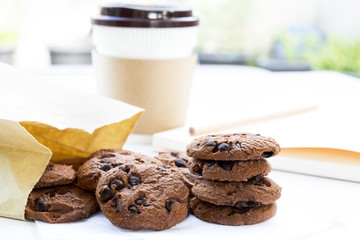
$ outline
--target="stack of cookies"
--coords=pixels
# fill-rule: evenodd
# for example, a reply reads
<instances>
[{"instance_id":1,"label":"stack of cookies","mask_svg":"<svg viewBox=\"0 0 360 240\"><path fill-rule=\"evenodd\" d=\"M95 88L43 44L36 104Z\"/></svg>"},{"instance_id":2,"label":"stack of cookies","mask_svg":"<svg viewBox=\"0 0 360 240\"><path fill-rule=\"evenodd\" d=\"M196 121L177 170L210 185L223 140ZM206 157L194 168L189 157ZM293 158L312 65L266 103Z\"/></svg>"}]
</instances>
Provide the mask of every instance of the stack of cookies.
<instances>
[{"instance_id":1,"label":"stack of cookies","mask_svg":"<svg viewBox=\"0 0 360 240\"><path fill-rule=\"evenodd\" d=\"M194 158L188 164L190 171L203 177L195 181L192 189L192 193L195 197L190 200L189 206L192 213L197 217L205 221L226 225L246 225L260 223L274 216L276 212L276 206L275 201L281 196L281 188L273 181L265 176L271 171L271 167L266 158L277 155L280 151L280 146L274 139L257 134L241 133L236 134L229 134L209 135L195 139L187 148L187 155Z\"/></svg>"}]
</instances>

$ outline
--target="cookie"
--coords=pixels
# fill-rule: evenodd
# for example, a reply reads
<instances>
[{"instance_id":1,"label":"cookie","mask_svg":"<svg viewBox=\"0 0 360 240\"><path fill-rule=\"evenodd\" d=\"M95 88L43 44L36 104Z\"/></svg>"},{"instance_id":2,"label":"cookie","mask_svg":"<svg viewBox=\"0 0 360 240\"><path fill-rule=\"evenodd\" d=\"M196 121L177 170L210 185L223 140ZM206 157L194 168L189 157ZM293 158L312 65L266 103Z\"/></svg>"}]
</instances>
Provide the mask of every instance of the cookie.
<instances>
[{"instance_id":1,"label":"cookie","mask_svg":"<svg viewBox=\"0 0 360 240\"><path fill-rule=\"evenodd\" d=\"M281 187L279 186L273 181L270 178L258 176L246 182L224 182L204 180L197 180L194 184L192 191L193 195L201 200L217 205L234 206L253 207L257 206L261 204L268 204L273 203L280 198L281 192Z\"/></svg>"},{"instance_id":2,"label":"cookie","mask_svg":"<svg viewBox=\"0 0 360 240\"><path fill-rule=\"evenodd\" d=\"M226 181L246 181L249 179L258 175L265 176L271 171L271 165L267 160L263 159L243 161L222 161L206 160L192 159L188 164L189 170L195 174L201 175L205 179L209 180Z\"/></svg>"},{"instance_id":3,"label":"cookie","mask_svg":"<svg viewBox=\"0 0 360 240\"><path fill-rule=\"evenodd\" d=\"M188 164L192 159L193 158L187 156L185 153L173 152L159 152L157 156L155 156L159 161L163 163L164 168L170 168L174 169L179 172L182 179L186 186L190 189L191 189L195 181L199 179L202 179L202 177L198 175L191 172L188 168Z\"/></svg>"},{"instance_id":4,"label":"cookie","mask_svg":"<svg viewBox=\"0 0 360 240\"><path fill-rule=\"evenodd\" d=\"M29 220L37 220L52 223L60 223L77 221L78 220L89 217L92 213L96 212L98 208L97 202L93 193L81 189L73 185L65 185L67 186L62 186L47 188L35 189L30 193L25 210L25 218Z\"/></svg>"},{"instance_id":5,"label":"cookie","mask_svg":"<svg viewBox=\"0 0 360 240\"><path fill-rule=\"evenodd\" d=\"M91 155L89 160L82 165L78 170L77 175L77 185L83 189L95 192L96 186L99 179L104 173L117 166L123 165L130 162L142 164L153 164L162 165L157 159L141 154L125 150L115 149L105 150L103 149L96 152Z\"/></svg>"},{"instance_id":6,"label":"cookie","mask_svg":"<svg viewBox=\"0 0 360 240\"><path fill-rule=\"evenodd\" d=\"M224 161L231 160L235 160L242 161L265 158L277 155L280 151L280 146L274 139L257 134L243 133L236 133L232 134L228 134L208 135L195 139L192 143L187 146L187 154L194 158L200 159Z\"/></svg>"},{"instance_id":7,"label":"cookie","mask_svg":"<svg viewBox=\"0 0 360 240\"><path fill-rule=\"evenodd\" d=\"M59 164L51 164L46 167L46 168L43 174L39 180L36 184L34 188L39 188L57 186L69 184L75 181L76 177L76 173L72 166L65 165Z\"/></svg>"},{"instance_id":8,"label":"cookie","mask_svg":"<svg viewBox=\"0 0 360 240\"><path fill-rule=\"evenodd\" d=\"M114 168L105 173L100 179L96 189L96 197L100 207L104 215L111 223L120 228L136 230L145 229L163 230L171 227L184 220L188 214L188 210L187 206L189 191L183 182L175 175L171 173L171 169L166 169L153 165L135 164L129 167L129 171L125 172L119 167Z\"/></svg>"},{"instance_id":9,"label":"cookie","mask_svg":"<svg viewBox=\"0 0 360 240\"><path fill-rule=\"evenodd\" d=\"M85 162L90 159L88 158L71 158L67 159L64 159L56 161L57 164L70 165L72 166L75 171L77 171L81 165L85 163Z\"/></svg>"},{"instance_id":10,"label":"cookie","mask_svg":"<svg viewBox=\"0 0 360 240\"><path fill-rule=\"evenodd\" d=\"M277 208L275 202L267 205L260 205L256 207L241 207L219 206L209 203L200 200L194 197L190 202L189 206L192 214L193 214L198 218L202 220L207 222L233 226L248 225L254 224L266 221L275 215Z\"/></svg>"}]
</instances>

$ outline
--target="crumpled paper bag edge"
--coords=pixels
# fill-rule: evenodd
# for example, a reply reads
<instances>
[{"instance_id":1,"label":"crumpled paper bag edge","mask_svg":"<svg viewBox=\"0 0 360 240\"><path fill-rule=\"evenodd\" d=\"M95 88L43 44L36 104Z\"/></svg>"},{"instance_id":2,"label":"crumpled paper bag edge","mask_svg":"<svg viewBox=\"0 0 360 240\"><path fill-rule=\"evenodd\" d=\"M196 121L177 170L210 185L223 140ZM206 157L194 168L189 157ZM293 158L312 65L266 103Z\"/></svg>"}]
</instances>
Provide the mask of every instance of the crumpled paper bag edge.
<instances>
[{"instance_id":1,"label":"crumpled paper bag edge","mask_svg":"<svg viewBox=\"0 0 360 240\"><path fill-rule=\"evenodd\" d=\"M38 156L43 156L41 160L39 160L41 166L38 172L39 172L38 176L35 175L34 177L28 185L32 186L31 188L27 186L25 191L24 189L17 192L22 192L22 196L27 196L25 197L18 197L17 199L22 202L23 208L22 214L15 212L8 211L0 214L4 217L21 220L25 220L25 208L27 201L27 199L31 191L33 186L35 185L42 175L46 167L50 160L52 153L50 149L40 143L23 127L18 123L20 122L10 120L0 119L1 121L5 121L11 124L15 127L19 128L18 130L22 132L23 136L41 149L40 151L32 151L26 148L22 149L18 147L14 147L13 149L17 149L17 151L29 152L29 156L31 152ZM17 173L14 173L12 169L15 168L10 161L8 163L10 167L10 171L13 173L12 176L17 175ZM5 148L11 148L11 146L5 145L1 145ZM18 183L15 185L19 186ZM39 164L37 162L37 167ZM0 204L5 204L3 202ZM20 187L24 188L24 186ZM15 164L17 163L12 163ZM14 198L9 198L12 199Z\"/></svg>"},{"instance_id":2,"label":"crumpled paper bag edge","mask_svg":"<svg viewBox=\"0 0 360 240\"><path fill-rule=\"evenodd\" d=\"M144 111L140 111L132 116L121 121L102 126L96 129L91 133L88 132L82 129L74 128L68 128L60 129L47 124L35 121L21 121L20 124L39 142L50 149L53 154L51 161L55 162L59 160L70 158L87 158L92 153L100 149L109 148L122 148L128 137L133 130L138 120ZM60 138L55 138L54 134L64 138L64 141L69 143L68 144L64 144ZM53 131L53 135L46 135ZM85 139L82 143L80 138ZM74 143L68 142L68 139Z\"/></svg>"}]
</instances>

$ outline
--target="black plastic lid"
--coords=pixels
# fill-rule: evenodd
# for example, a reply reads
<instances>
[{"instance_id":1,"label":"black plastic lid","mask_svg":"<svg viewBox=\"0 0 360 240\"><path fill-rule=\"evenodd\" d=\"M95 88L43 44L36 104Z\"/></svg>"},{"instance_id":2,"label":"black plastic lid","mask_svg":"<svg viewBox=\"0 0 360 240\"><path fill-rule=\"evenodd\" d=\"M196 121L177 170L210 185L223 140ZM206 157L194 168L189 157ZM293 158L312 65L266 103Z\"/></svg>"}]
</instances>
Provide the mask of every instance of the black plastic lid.
<instances>
[{"instance_id":1,"label":"black plastic lid","mask_svg":"<svg viewBox=\"0 0 360 240\"><path fill-rule=\"evenodd\" d=\"M131 27L154 28L184 27L197 26L198 24L198 18L192 16L192 10L186 7L179 5L143 5L121 4L108 4L101 7L101 15L91 19L92 24L99 25L121 27Z\"/></svg>"}]
</instances>

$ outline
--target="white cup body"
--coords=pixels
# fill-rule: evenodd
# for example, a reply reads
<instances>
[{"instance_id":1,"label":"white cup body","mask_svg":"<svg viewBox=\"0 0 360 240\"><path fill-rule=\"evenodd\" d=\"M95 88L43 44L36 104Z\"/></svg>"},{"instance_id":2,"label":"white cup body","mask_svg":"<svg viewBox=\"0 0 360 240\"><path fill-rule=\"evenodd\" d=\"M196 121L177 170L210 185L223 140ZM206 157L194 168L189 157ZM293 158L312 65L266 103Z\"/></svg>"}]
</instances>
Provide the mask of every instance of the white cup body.
<instances>
[{"instance_id":1,"label":"white cup body","mask_svg":"<svg viewBox=\"0 0 360 240\"><path fill-rule=\"evenodd\" d=\"M187 27L161 28L150 28L128 27L118 27L98 25L93 25L93 41L97 52L105 56L129 59L157 60L164 59L174 59L188 57L193 54L193 50L196 44L197 32L197 26Z\"/></svg>"}]
</instances>

